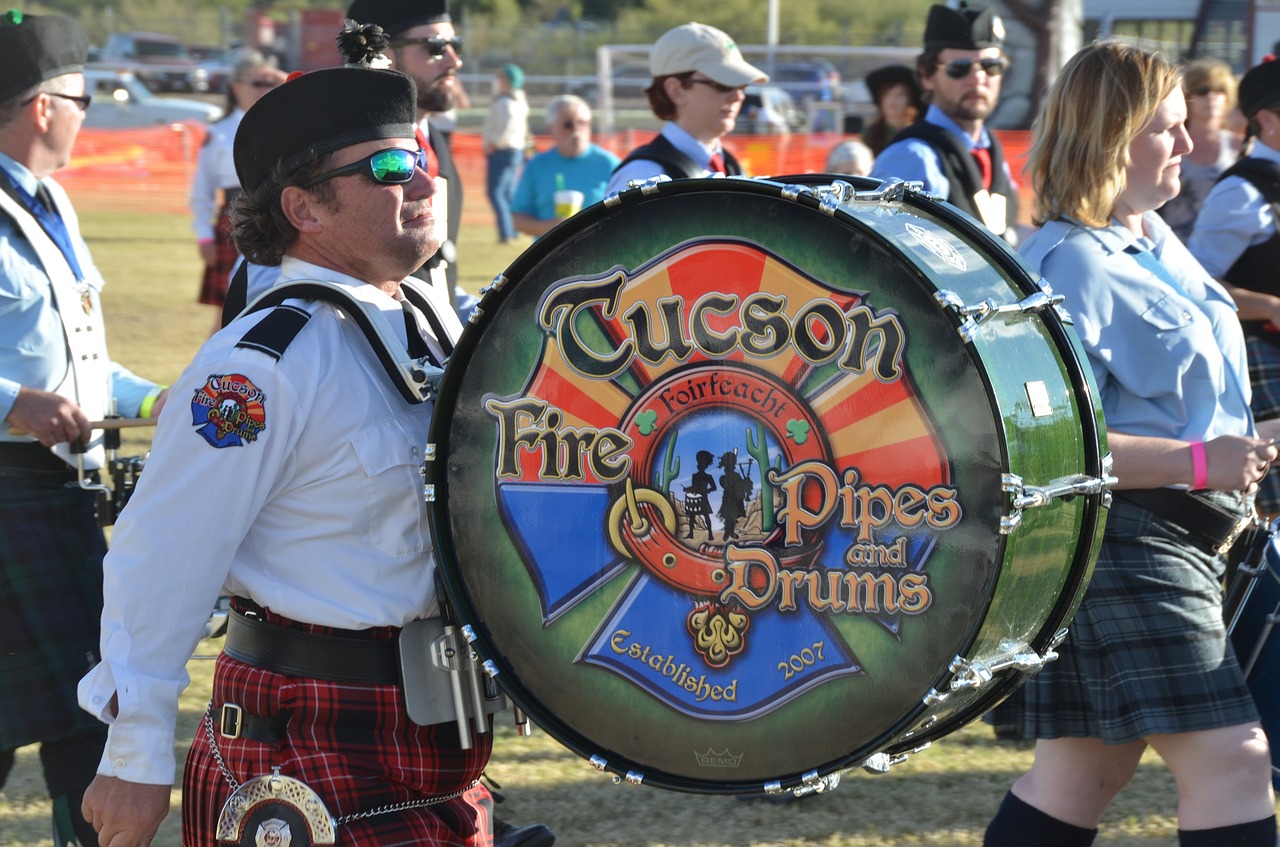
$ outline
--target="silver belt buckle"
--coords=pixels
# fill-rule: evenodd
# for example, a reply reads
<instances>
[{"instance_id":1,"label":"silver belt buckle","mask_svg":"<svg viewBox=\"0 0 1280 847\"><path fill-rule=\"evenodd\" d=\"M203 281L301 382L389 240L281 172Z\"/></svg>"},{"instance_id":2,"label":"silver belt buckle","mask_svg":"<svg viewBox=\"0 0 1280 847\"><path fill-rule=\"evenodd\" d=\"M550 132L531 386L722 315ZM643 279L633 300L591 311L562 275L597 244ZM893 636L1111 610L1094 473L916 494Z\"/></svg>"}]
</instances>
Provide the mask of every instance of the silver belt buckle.
<instances>
[{"instance_id":1,"label":"silver belt buckle","mask_svg":"<svg viewBox=\"0 0 1280 847\"><path fill-rule=\"evenodd\" d=\"M219 734L225 739L235 739L240 737L243 725L243 708L237 704L231 703L224 703L219 710Z\"/></svg>"}]
</instances>

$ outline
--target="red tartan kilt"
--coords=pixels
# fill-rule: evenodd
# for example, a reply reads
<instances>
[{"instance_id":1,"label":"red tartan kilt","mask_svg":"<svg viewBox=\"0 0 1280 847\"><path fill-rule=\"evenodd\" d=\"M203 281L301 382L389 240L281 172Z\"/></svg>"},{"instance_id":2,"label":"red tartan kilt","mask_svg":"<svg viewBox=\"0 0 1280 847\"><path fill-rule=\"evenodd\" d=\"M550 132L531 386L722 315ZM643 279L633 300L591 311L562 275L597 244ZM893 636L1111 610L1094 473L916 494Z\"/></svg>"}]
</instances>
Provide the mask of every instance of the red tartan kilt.
<instances>
[{"instance_id":1,"label":"red tartan kilt","mask_svg":"<svg viewBox=\"0 0 1280 847\"><path fill-rule=\"evenodd\" d=\"M478 778L489 758L493 734L476 735L472 750L461 750L455 725L451 723L422 728L408 720L401 690L395 686L342 684L285 676L247 665L223 655L217 659L213 687L213 703L239 703L247 713L270 717L290 712L287 740L274 745L243 739L225 739L214 733L227 768L240 783L268 774L279 765L281 774L302 780L319 794L334 819L419 798L449 794L467 787ZM491 847L490 797L480 784L461 798L429 806L355 821L337 828L337 845L417 844L427 847ZM217 818L231 791L212 754L204 721L200 722L186 762L183 784L183 847L214 847Z\"/></svg>"},{"instance_id":2,"label":"red tartan kilt","mask_svg":"<svg viewBox=\"0 0 1280 847\"><path fill-rule=\"evenodd\" d=\"M216 223L214 233L216 252L215 263L205 266L201 281L198 302L202 304L220 306L224 304L229 284L229 278L239 254L237 249L231 239L230 205L222 207Z\"/></svg>"}]
</instances>

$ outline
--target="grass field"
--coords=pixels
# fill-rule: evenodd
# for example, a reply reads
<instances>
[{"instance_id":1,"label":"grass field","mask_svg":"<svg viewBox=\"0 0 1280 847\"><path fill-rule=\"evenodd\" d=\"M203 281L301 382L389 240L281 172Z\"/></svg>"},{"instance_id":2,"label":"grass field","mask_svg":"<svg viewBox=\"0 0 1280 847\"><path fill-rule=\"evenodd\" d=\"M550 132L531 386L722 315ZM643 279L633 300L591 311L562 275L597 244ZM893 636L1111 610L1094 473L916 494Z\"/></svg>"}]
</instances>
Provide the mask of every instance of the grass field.
<instances>
[{"instance_id":1,"label":"grass field","mask_svg":"<svg viewBox=\"0 0 1280 847\"><path fill-rule=\"evenodd\" d=\"M545 822L558 834L557 844L566 847L758 847L802 845L845 847L981 844L983 828L1009 785L1031 762L1030 750L994 742L990 730L979 724L952 735L881 777L853 771L833 793L785 804L676 793L616 784L540 731L524 739L502 723L489 773L501 785L508 800L498 808L499 816L517 823ZM212 308L195 304L199 270L191 234L183 215L82 214L84 233L109 284L104 298L112 357L140 373L164 382L173 380L211 329ZM1096 844L1108 847L1150 847L1176 844L1175 787L1164 765L1149 753L1133 783L1110 809ZM48 807L35 748L24 748L0 798L0 847L47 847L51 844ZM492 225L465 227L460 248L466 288L477 290L519 254L519 245L496 246ZM183 698L178 740L180 762L208 694L212 662L194 658L189 667L193 682ZM158 847L179 847L178 792L173 792L173 810L155 842ZM133 452L145 451L145 436L134 437ZM202 644L201 653L215 653L219 643Z\"/></svg>"}]
</instances>

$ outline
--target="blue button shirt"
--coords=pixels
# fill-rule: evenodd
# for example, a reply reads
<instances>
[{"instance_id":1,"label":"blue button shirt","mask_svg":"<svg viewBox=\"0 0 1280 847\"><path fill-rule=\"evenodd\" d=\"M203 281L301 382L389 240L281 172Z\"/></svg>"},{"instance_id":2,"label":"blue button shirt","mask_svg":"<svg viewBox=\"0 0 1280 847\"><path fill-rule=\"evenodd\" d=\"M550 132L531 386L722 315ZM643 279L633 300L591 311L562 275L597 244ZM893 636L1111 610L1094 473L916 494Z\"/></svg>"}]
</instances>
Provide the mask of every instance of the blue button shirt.
<instances>
[{"instance_id":1,"label":"blue button shirt","mask_svg":"<svg viewBox=\"0 0 1280 847\"><path fill-rule=\"evenodd\" d=\"M1134 435L1206 441L1219 436L1253 434L1244 339L1233 301L1221 285L1206 273L1158 215L1151 211L1142 218L1148 238L1139 238L1118 223L1106 228L1089 228L1064 219L1050 222L1026 239L1019 251L1065 301L1101 391L1101 402L1109 429ZM1168 280L1148 269L1136 253L1145 250L1168 271Z\"/></svg>"},{"instance_id":2,"label":"blue button shirt","mask_svg":"<svg viewBox=\"0 0 1280 847\"><path fill-rule=\"evenodd\" d=\"M1270 239L1276 232L1276 220L1271 205L1251 183L1241 177L1231 176L1216 183L1204 200L1187 243L1188 248L1210 274L1221 279L1247 249ZM1280 153L1256 139L1249 157L1280 163Z\"/></svg>"},{"instance_id":3,"label":"blue button shirt","mask_svg":"<svg viewBox=\"0 0 1280 847\"><path fill-rule=\"evenodd\" d=\"M9 437L6 419L22 386L50 392L62 383L69 367L64 329L54 301L50 282L32 246L6 215L0 214L0 440L29 440ZM136 417L142 403L158 386L133 374L121 366L111 363L112 391L118 412L127 417ZM103 284L101 274L91 261L75 220L71 217L66 222L81 262L85 285L89 287L96 308ZM12 181L34 195L38 180L29 170L5 154L0 153L0 167Z\"/></svg>"},{"instance_id":4,"label":"blue button shirt","mask_svg":"<svg viewBox=\"0 0 1280 847\"><path fill-rule=\"evenodd\" d=\"M881 179L897 178L907 181L922 181L927 192L947 199L950 195L950 184L942 168L941 158L933 146L920 139L908 139L888 145L877 157L870 176ZM927 110L924 120L947 130L960 139L966 150L991 147L991 136L984 127L977 142L957 123L934 105ZM1005 169L1008 176L1008 167L1006 162Z\"/></svg>"}]
</instances>

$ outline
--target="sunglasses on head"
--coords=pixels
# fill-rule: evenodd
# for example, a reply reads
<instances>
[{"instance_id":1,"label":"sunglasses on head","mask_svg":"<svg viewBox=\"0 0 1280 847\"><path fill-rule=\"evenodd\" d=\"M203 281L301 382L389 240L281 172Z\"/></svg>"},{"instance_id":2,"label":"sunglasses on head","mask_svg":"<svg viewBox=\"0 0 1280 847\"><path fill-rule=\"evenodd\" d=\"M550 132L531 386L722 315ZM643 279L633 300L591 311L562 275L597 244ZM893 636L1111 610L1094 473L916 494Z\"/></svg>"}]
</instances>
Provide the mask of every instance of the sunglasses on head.
<instances>
[{"instance_id":1,"label":"sunglasses on head","mask_svg":"<svg viewBox=\"0 0 1280 847\"><path fill-rule=\"evenodd\" d=\"M405 184L412 180L417 169L427 171L427 160L425 150L410 150L399 148L390 148L378 151L362 159L319 176L299 186L305 189L327 180L344 175L360 174L379 184Z\"/></svg>"},{"instance_id":2,"label":"sunglasses on head","mask_svg":"<svg viewBox=\"0 0 1280 847\"><path fill-rule=\"evenodd\" d=\"M393 48L397 48L410 45L417 45L423 47L432 58L439 58L444 56L447 48L452 48L455 54L462 55L463 40L461 36L455 36L447 39L439 36L430 36L422 38L411 38L392 40L389 45Z\"/></svg>"},{"instance_id":3,"label":"sunglasses on head","mask_svg":"<svg viewBox=\"0 0 1280 847\"><path fill-rule=\"evenodd\" d=\"M994 77L1002 74L1006 66L1005 60L998 58L984 58L979 60L967 59L957 59L946 63L943 67L947 75L954 79L964 79L971 73L976 63L988 77Z\"/></svg>"}]
</instances>

